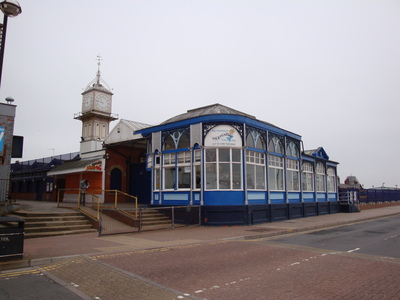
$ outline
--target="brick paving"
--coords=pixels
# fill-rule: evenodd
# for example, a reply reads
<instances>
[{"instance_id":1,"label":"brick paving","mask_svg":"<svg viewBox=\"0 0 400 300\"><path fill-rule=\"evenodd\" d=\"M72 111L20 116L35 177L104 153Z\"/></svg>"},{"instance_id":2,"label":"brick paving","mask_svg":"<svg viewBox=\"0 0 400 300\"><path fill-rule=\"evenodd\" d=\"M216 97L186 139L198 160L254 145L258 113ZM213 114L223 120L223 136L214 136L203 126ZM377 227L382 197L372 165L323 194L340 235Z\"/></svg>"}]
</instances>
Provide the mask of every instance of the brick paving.
<instances>
[{"instance_id":1,"label":"brick paving","mask_svg":"<svg viewBox=\"0 0 400 300\"><path fill-rule=\"evenodd\" d=\"M288 233L366 221L371 219L400 214L400 206L365 210L357 213L343 213L248 226L224 227L195 227L172 230L99 237L95 234L87 234L24 240L24 260L0 262L0 278L8 270L30 267L32 271L39 270L56 277L87 295L89 299L182 299L186 298L231 299L253 298L260 299L400 299L400 264L398 260L386 260L354 254L338 253L322 250L278 247L273 245L254 245L254 239ZM30 209L37 209L37 205L46 205L45 210L50 212L54 203L32 203ZM304 280L319 283L307 287L307 294L304 293ZM260 286L266 290L265 294L256 294L255 291L260 291Z\"/></svg>"},{"instance_id":2,"label":"brick paving","mask_svg":"<svg viewBox=\"0 0 400 300\"><path fill-rule=\"evenodd\" d=\"M94 258L83 256L66 259L58 262L42 266L38 269L45 273L49 273L67 283L74 287L88 296L92 299L113 300L140 299L146 300L163 299L184 299L185 297L182 292L175 291L135 275L131 273L120 270L102 263Z\"/></svg>"}]
</instances>

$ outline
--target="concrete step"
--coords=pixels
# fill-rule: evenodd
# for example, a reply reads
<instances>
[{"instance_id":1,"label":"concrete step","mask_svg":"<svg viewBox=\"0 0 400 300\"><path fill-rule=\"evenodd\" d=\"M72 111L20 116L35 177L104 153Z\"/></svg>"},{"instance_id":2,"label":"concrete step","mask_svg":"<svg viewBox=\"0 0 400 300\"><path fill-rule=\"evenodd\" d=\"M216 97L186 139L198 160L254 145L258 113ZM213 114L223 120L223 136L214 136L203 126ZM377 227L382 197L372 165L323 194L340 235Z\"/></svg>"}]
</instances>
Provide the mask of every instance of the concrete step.
<instances>
[{"instance_id":1,"label":"concrete step","mask_svg":"<svg viewBox=\"0 0 400 300\"><path fill-rule=\"evenodd\" d=\"M24 217L22 218L26 221L25 222L33 223L48 222L58 222L65 221L63 222L82 220L86 220L84 216L82 215L78 215L76 216L65 216L67 217L61 216L57 216L37 217Z\"/></svg>"},{"instance_id":2,"label":"concrete step","mask_svg":"<svg viewBox=\"0 0 400 300\"><path fill-rule=\"evenodd\" d=\"M78 234L92 232L96 231L84 215L77 211L65 212L36 212L16 211L13 215L25 219L25 226L24 230L26 239L40 237L74 234Z\"/></svg>"},{"instance_id":3,"label":"concrete step","mask_svg":"<svg viewBox=\"0 0 400 300\"><path fill-rule=\"evenodd\" d=\"M160 225L165 224L171 224L172 221L170 220L161 220L147 221L143 221L142 219L141 225L144 226Z\"/></svg>"},{"instance_id":4,"label":"concrete step","mask_svg":"<svg viewBox=\"0 0 400 300\"><path fill-rule=\"evenodd\" d=\"M81 234L97 232L97 230L95 229L83 229L79 230L69 230L50 232L35 232L25 233L24 239L36 238L39 238L57 236L68 235Z\"/></svg>"},{"instance_id":5,"label":"concrete step","mask_svg":"<svg viewBox=\"0 0 400 300\"><path fill-rule=\"evenodd\" d=\"M14 211L13 214L22 217L36 217L34 218L41 217L52 217L56 216L61 217L66 217L81 216L81 213L77 212L78 211L64 212L33 212L21 211L17 210L19 211Z\"/></svg>"},{"instance_id":6,"label":"concrete step","mask_svg":"<svg viewBox=\"0 0 400 300\"><path fill-rule=\"evenodd\" d=\"M32 222L25 222L25 228L38 227L58 226L62 226L81 225L85 225L88 223L86 219L82 218L84 219L75 220L71 220L67 221L63 220L56 220L48 221L44 220Z\"/></svg>"},{"instance_id":7,"label":"concrete step","mask_svg":"<svg viewBox=\"0 0 400 300\"><path fill-rule=\"evenodd\" d=\"M51 226L31 227L25 228L25 233L42 232L55 232L60 231L58 232L67 231L79 230L86 229L90 229L93 227L89 224L85 224L87 225L71 225L59 226L55 226L49 225Z\"/></svg>"}]
</instances>

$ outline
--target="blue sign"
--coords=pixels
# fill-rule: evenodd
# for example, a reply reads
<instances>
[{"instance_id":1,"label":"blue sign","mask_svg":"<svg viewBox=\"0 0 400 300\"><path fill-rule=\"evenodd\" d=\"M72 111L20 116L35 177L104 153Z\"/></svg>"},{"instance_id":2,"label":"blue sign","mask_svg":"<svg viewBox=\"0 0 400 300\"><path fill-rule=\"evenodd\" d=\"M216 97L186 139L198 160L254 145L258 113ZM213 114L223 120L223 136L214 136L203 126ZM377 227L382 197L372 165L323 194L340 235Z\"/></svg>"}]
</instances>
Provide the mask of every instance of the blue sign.
<instances>
[{"instance_id":1,"label":"blue sign","mask_svg":"<svg viewBox=\"0 0 400 300\"><path fill-rule=\"evenodd\" d=\"M4 147L4 133L5 129L4 127L0 127L0 150L1 154L2 154Z\"/></svg>"}]
</instances>

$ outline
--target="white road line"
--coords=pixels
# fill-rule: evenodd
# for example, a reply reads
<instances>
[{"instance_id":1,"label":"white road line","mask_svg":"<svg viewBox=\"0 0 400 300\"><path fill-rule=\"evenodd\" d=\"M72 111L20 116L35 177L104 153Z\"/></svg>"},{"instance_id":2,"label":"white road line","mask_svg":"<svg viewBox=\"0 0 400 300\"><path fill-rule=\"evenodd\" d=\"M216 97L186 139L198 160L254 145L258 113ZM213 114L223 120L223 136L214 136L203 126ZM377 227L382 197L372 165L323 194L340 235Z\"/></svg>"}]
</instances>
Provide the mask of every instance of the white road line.
<instances>
[{"instance_id":1,"label":"white road line","mask_svg":"<svg viewBox=\"0 0 400 300\"><path fill-rule=\"evenodd\" d=\"M356 248L354 249L346 251L349 253L360 250L360 248Z\"/></svg>"}]
</instances>

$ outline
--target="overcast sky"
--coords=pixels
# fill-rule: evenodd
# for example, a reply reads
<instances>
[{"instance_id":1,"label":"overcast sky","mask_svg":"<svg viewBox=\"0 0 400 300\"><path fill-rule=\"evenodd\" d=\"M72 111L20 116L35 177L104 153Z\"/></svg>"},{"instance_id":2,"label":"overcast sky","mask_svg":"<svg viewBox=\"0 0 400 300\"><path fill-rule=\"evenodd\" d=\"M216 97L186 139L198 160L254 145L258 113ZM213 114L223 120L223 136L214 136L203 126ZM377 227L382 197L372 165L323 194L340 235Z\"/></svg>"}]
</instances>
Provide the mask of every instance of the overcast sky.
<instances>
[{"instance_id":1,"label":"overcast sky","mask_svg":"<svg viewBox=\"0 0 400 300\"><path fill-rule=\"evenodd\" d=\"M339 162L338 171L342 183L348 175L355 175L364 186L400 186L399 134L400 122L400 0L309 0L239 0L213 1L133 0L128 1L80 0L19 0L23 14L9 19L0 99L10 96L14 98L17 112L14 134L25 137L23 161L78 151L81 132L81 121L74 120L74 114L81 111L81 92L95 76L97 69L96 55L102 56L101 76L113 89L113 112L121 118L156 125L165 120L194 108L219 103L244 112L302 136L306 150L322 146L333 161Z\"/></svg>"}]
</instances>

